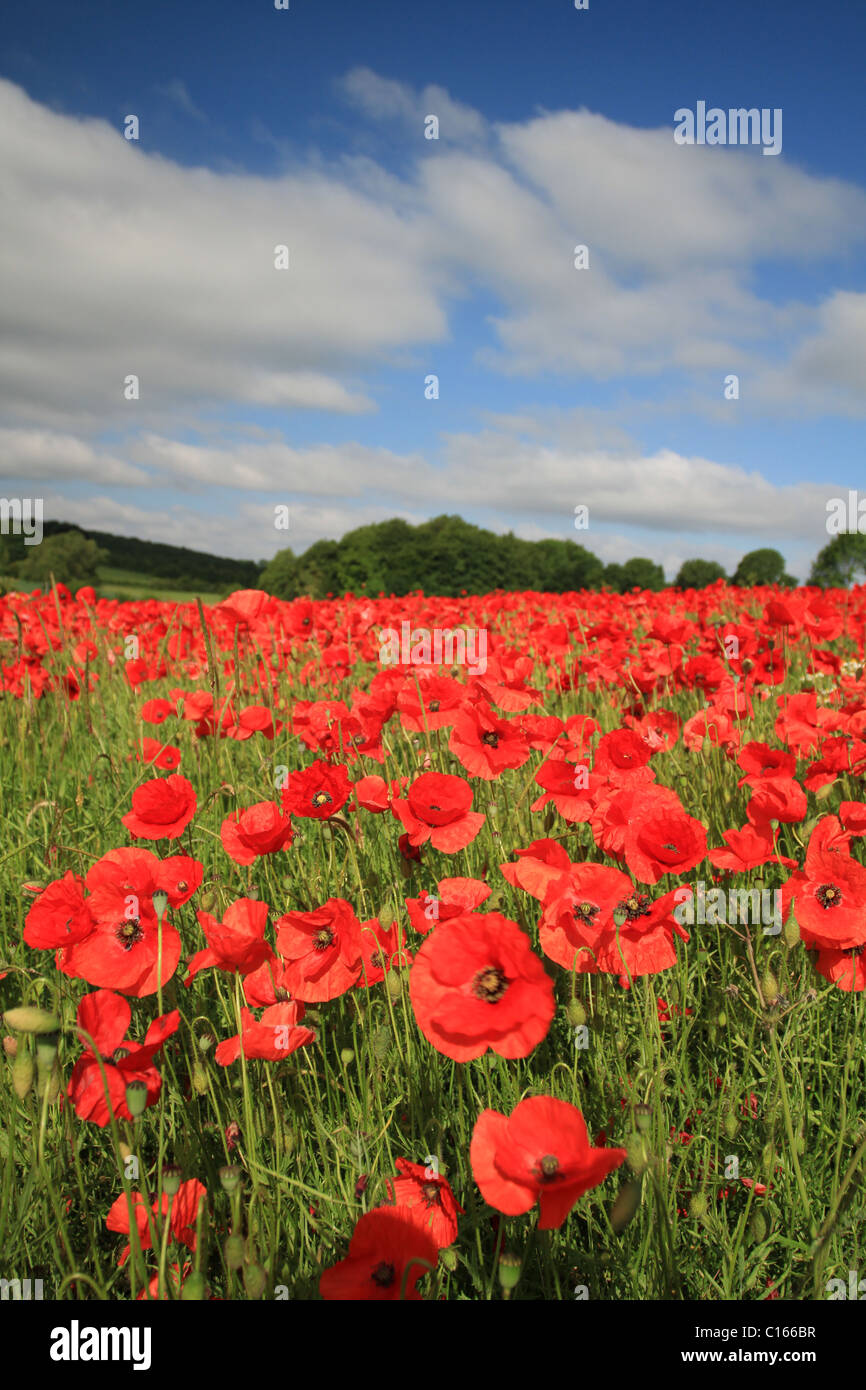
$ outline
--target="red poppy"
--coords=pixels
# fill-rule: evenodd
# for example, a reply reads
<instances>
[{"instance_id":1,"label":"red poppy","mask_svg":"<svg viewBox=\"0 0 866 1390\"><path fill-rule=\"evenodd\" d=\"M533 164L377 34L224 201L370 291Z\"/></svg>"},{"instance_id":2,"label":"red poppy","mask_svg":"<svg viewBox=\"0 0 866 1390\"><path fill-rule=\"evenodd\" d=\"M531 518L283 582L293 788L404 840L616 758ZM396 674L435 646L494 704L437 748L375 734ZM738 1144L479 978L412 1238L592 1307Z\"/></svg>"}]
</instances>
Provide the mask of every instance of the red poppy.
<instances>
[{"instance_id":1,"label":"red poppy","mask_svg":"<svg viewBox=\"0 0 866 1390\"><path fill-rule=\"evenodd\" d=\"M39 895L28 911L23 936L26 944L35 949L54 949L83 940L94 930L95 923L84 893L84 881L70 870L62 878L48 885Z\"/></svg>"},{"instance_id":2,"label":"red poppy","mask_svg":"<svg viewBox=\"0 0 866 1390\"><path fill-rule=\"evenodd\" d=\"M283 810L297 817L325 820L338 813L346 803L352 791L352 785L345 765L333 766L320 760L308 767L291 774L282 794Z\"/></svg>"},{"instance_id":3,"label":"red poppy","mask_svg":"<svg viewBox=\"0 0 866 1390\"><path fill-rule=\"evenodd\" d=\"M454 877L441 879L437 886L437 896L428 894L424 889L417 899L405 899L411 925L419 932L426 935L437 923L476 910L491 894L491 889L478 879Z\"/></svg>"},{"instance_id":4,"label":"red poppy","mask_svg":"<svg viewBox=\"0 0 866 1390\"><path fill-rule=\"evenodd\" d=\"M359 983L367 988L384 980L386 974L395 967L405 969L411 964L412 958L403 945L401 929L396 921L387 929L376 919L371 919L360 924L360 933L362 956L362 975Z\"/></svg>"},{"instance_id":5,"label":"red poppy","mask_svg":"<svg viewBox=\"0 0 866 1390\"><path fill-rule=\"evenodd\" d=\"M225 971L236 971L248 975L273 957L272 948L264 938L269 912L268 904L257 899L241 898L232 903L225 912L222 924L208 912L198 911L196 916L208 943L206 948L196 953L189 961L189 972L184 982L187 988L201 970L212 966Z\"/></svg>"},{"instance_id":6,"label":"red poppy","mask_svg":"<svg viewBox=\"0 0 866 1390\"><path fill-rule=\"evenodd\" d=\"M469 1151L475 1181L487 1203L508 1216L526 1213L539 1202L539 1230L559 1229L580 1197L623 1163L627 1156L625 1148L592 1148L582 1114L574 1105L551 1097L537 1096L520 1101L509 1117L491 1109L483 1111L476 1122Z\"/></svg>"},{"instance_id":7,"label":"red poppy","mask_svg":"<svg viewBox=\"0 0 866 1390\"><path fill-rule=\"evenodd\" d=\"M419 847L429 840L433 847L446 853L454 853L466 847L478 834L485 820L485 815L470 810L472 802L472 790L461 777L427 771L416 778L409 788L406 799L396 798L392 799L392 812L402 822L412 847Z\"/></svg>"},{"instance_id":8,"label":"red poppy","mask_svg":"<svg viewBox=\"0 0 866 1390\"><path fill-rule=\"evenodd\" d=\"M362 971L362 951L359 922L350 904L341 898L330 898L323 906L310 912L292 911L281 917L276 924L278 951L285 964L285 978L293 997L308 1002L320 1002L338 997L360 982Z\"/></svg>"},{"instance_id":9,"label":"red poppy","mask_svg":"<svg viewBox=\"0 0 866 1390\"><path fill-rule=\"evenodd\" d=\"M520 768L530 757L530 748L523 735L519 723L506 720L494 714L490 707L480 702L464 706L454 719L449 748L469 774L493 781L505 770Z\"/></svg>"},{"instance_id":10,"label":"red poppy","mask_svg":"<svg viewBox=\"0 0 866 1390\"><path fill-rule=\"evenodd\" d=\"M191 821L197 809L196 793L188 779L181 774L176 773L164 778L156 778L139 786L133 793L131 811L122 817L122 822L135 838L153 840L177 838Z\"/></svg>"},{"instance_id":11,"label":"red poppy","mask_svg":"<svg viewBox=\"0 0 866 1390\"><path fill-rule=\"evenodd\" d=\"M294 833L290 816L282 813L275 803L266 801L232 813L222 822L220 834L223 847L235 862L242 865L250 865L260 856L274 853L291 846Z\"/></svg>"},{"instance_id":12,"label":"red poppy","mask_svg":"<svg viewBox=\"0 0 866 1390\"><path fill-rule=\"evenodd\" d=\"M462 915L440 924L421 946L410 973L410 996L420 1030L437 1050L456 1061L466 1061L484 1054L489 1048L506 1058L526 1057L547 1034L555 1011L553 984L519 926L498 912Z\"/></svg>"},{"instance_id":13,"label":"red poppy","mask_svg":"<svg viewBox=\"0 0 866 1390\"><path fill-rule=\"evenodd\" d=\"M207 1188L195 1178L181 1183L177 1192L172 1198L163 1192L160 1204L154 1202L148 1205L139 1192L131 1193L131 1202L123 1192L111 1206L106 1221L107 1229L128 1235L131 1228L131 1212L136 1224L143 1251L152 1248L150 1215L158 1233L162 1228L162 1218L170 1212L169 1225L172 1238L194 1251L196 1247L196 1222L200 1203L207 1200ZM130 1254L130 1245L125 1245L118 1262L122 1266Z\"/></svg>"},{"instance_id":14,"label":"red poppy","mask_svg":"<svg viewBox=\"0 0 866 1390\"><path fill-rule=\"evenodd\" d=\"M346 1258L322 1273L319 1284L320 1295L327 1301L370 1301L421 1300L417 1285L427 1271L425 1265L436 1268L438 1253L433 1237L397 1207L381 1207L364 1214L356 1225Z\"/></svg>"},{"instance_id":15,"label":"red poppy","mask_svg":"<svg viewBox=\"0 0 866 1390\"><path fill-rule=\"evenodd\" d=\"M438 1248L445 1248L454 1243L458 1234L458 1215L464 1214L464 1209L457 1201L448 1182L433 1165L418 1164L404 1158L397 1158L396 1165L399 1176L389 1180L386 1185L389 1196L397 1208L431 1235Z\"/></svg>"},{"instance_id":16,"label":"red poppy","mask_svg":"<svg viewBox=\"0 0 866 1390\"><path fill-rule=\"evenodd\" d=\"M315 1032L299 1025L304 1015L304 1004L295 1001L274 1004L264 1010L260 1020L256 1020L249 1009L241 1008L243 1051L245 1057L276 1061L281 1060L291 1053L316 1040ZM217 1044L214 1060L221 1066L228 1066L241 1056L241 1037L236 1035Z\"/></svg>"},{"instance_id":17,"label":"red poppy","mask_svg":"<svg viewBox=\"0 0 866 1390\"><path fill-rule=\"evenodd\" d=\"M143 1044L133 1044L125 1037L132 1017L127 1000L108 990L98 990L83 997L78 1006L77 1023L85 1050L74 1066L67 1093L79 1118L91 1121L102 1128L108 1124L112 1116L132 1121L127 1104L126 1089L130 1082L143 1082L146 1088L146 1108L154 1104L161 1088L161 1078L153 1063L153 1058L165 1041L179 1027L179 1012L175 1010L153 1021L149 1027Z\"/></svg>"},{"instance_id":18,"label":"red poppy","mask_svg":"<svg viewBox=\"0 0 866 1390\"><path fill-rule=\"evenodd\" d=\"M634 877L644 883L654 884L665 874L683 875L696 866L705 858L707 850L706 830L702 822L680 810L658 810L627 826L623 847L627 865Z\"/></svg>"}]
</instances>

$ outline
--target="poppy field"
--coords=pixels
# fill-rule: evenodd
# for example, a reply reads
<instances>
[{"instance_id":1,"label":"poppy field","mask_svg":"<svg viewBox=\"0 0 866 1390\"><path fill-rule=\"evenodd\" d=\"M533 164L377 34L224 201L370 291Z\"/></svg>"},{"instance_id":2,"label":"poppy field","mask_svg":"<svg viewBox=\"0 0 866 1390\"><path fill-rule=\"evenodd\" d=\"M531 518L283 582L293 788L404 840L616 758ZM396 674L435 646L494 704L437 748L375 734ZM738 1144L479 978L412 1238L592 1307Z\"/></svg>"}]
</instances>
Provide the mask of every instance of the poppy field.
<instances>
[{"instance_id":1,"label":"poppy field","mask_svg":"<svg viewBox=\"0 0 866 1390\"><path fill-rule=\"evenodd\" d=\"M281 600L245 589L216 604L99 599L92 588L0 595L2 847L0 942L0 1276L43 1280L46 1298L73 1300L819 1300L845 1296L851 1270L866 1277L864 1238L866 907L866 590L739 588L719 583L700 591Z\"/></svg>"}]
</instances>

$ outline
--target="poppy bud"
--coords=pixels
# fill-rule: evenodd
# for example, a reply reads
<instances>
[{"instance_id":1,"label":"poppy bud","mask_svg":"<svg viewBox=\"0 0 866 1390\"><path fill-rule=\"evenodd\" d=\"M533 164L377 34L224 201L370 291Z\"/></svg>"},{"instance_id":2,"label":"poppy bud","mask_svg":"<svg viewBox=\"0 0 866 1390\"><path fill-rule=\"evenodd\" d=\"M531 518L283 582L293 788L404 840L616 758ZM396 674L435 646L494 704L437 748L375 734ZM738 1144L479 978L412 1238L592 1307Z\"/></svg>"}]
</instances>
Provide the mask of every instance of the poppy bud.
<instances>
[{"instance_id":1,"label":"poppy bud","mask_svg":"<svg viewBox=\"0 0 866 1390\"><path fill-rule=\"evenodd\" d=\"M345 1065L349 1065L354 1059L355 1054L352 1048L346 1047L341 1050L340 1057L341 1062Z\"/></svg>"},{"instance_id":2,"label":"poppy bud","mask_svg":"<svg viewBox=\"0 0 866 1390\"><path fill-rule=\"evenodd\" d=\"M139 1117L145 1110L147 1102L147 1087L146 1082L139 1080L131 1080L126 1087L126 1104L130 1114L134 1119Z\"/></svg>"},{"instance_id":3,"label":"poppy bud","mask_svg":"<svg viewBox=\"0 0 866 1390\"><path fill-rule=\"evenodd\" d=\"M294 1150L296 1143L295 1134L290 1130L286 1130L284 1134L283 1143L284 1150L287 1155L290 1155Z\"/></svg>"},{"instance_id":4,"label":"poppy bud","mask_svg":"<svg viewBox=\"0 0 866 1390\"><path fill-rule=\"evenodd\" d=\"M817 801L822 802L827 800L831 795L835 786L835 779L834 782L823 786L817 789L814 794Z\"/></svg>"},{"instance_id":5,"label":"poppy bud","mask_svg":"<svg viewBox=\"0 0 866 1390\"><path fill-rule=\"evenodd\" d=\"M645 1141L642 1136L634 1135L626 1143L627 1161L633 1173L637 1176L641 1176L648 1166L649 1158Z\"/></svg>"},{"instance_id":6,"label":"poppy bud","mask_svg":"<svg viewBox=\"0 0 866 1390\"><path fill-rule=\"evenodd\" d=\"M207 890L200 896L199 903L201 910L208 913L212 913L217 904L217 894L212 890Z\"/></svg>"},{"instance_id":7,"label":"poppy bud","mask_svg":"<svg viewBox=\"0 0 866 1390\"><path fill-rule=\"evenodd\" d=\"M21 891L30 894L37 895L44 891L46 885L40 881L28 881L21 885Z\"/></svg>"},{"instance_id":8,"label":"poppy bud","mask_svg":"<svg viewBox=\"0 0 866 1390\"><path fill-rule=\"evenodd\" d=\"M18 1048L18 1044L16 1039L11 1036L3 1036L3 1049L8 1057L15 1058Z\"/></svg>"},{"instance_id":9,"label":"poppy bud","mask_svg":"<svg viewBox=\"0 0 866 1390\"><path fill-rule=\"evenodd\" d=\"M739 1124L734 1113L729 1111L726 1115L724 1121L724 1126L727 1137L731 1140L735 1138L739 1128Z\"/></svg>"},{"instance_id":10,"label":"poppy bud","mask_svg":"<svg viewBox=\"0 0 866 1390\"><path fill-rule=\"evenodd\" d=\"M521 1275L522 1263L521 1257L513 1252L505 1251L499 1256L498 1271L500 1285L507 1299L518 1283Z\"/></svg>"},{"instance_id":11,"label":"poppy bud","mask_svg":"<svg viewBox=\"0 0 866 1390\"><path fill-rule=\"evenodd\" d=\"M196 1301L205 1299L207 1292L207 1287L204 1275L197 1271L192 1271L184 1281L181 1292L181 1300L186 1301Z\"/></svg>"},{"instance_id":12,"label":"poppy bud","mask_svg":"<svg viewBox=\"0 0 866 1390\"><path fill-rule=\"evenodd\" d=\"M23 1006L9 1010L3 1015L6 1026L12 1030L36 1034L57 1032L60 1027L59 1019L54 1014L32 1006Z\"/></svg>"},{"instance_id":13,"label":"poppy bud","mask_svg":"<svg viewBox=\"0 0 866 1390\"><path fill-rule=\"evenodd\" d=\"M767 1005L771 1005L775 1003L779 996L779 988L777 980L771 971L767 969L763 976L761 984L762 992Z\"/></svg>"},{"instance_id":14,"label":"poppy bud","mask_svg":"<svg viewBox=\"0 0 866 1390\"><path fill-rule=\"evenodd\" d=\"M451 1246L440 1250L439 1255L439 1260L445 1270L449 1272L455 1272L458 1262L458 1255L455 1247Z\"/></svg>"},{"instance_id":15,"label":"poppy bud","mask_svg":"<svg viewBox=\"0 0 866 1390\"><path fill-rule=\"evenodd\" d=\"M192 1085L197 1094L202 1095L207 1093L209 1085L207 1072L205 1068L200 1062L196 1060L193 1065L191 1076Z\"/></svg>"},{"instance_id":16,"label":"poppy bud","mask_svg":"<svg viewBox=\"0 0 866 1390\"><path fill-rule=\"evenodd\" d=\"M707 1199L704 1193L700 1193L693 1196L689 1203L689 1214L693 1219L702 1220L706 1217L708 1210L708 1204Z\"/></svg>"},{"instance_id":17,"label":"poppy bud","mask_svg":"<svg viewBox=\"0 0 866 1390\"><path fill-rule=\"evenodd\" d=\"M402 995L403 989L399 971L392 968L386 975L385 980L387 991L392 1000L398 1000Z\"/></svg>"},{"instance_id":18,"label":"poppy bud","mask_svg":"<svg viewBox=\"0 0 866 1390\"><path fill-rule=\"evenodd\" d=\"M243 1265L243 1281L245 1290L249 1299L254 1300L260 1299L264 1293L267 1285L267 1274L265 1270L260 1264L254 1262Z\"/></svg>"},{"instance_id":19,"label":"poppy bud","mask_svg":"<svg viewBox=\"0 0 866 1390\"><path fill-rule=\"evenodd\" d=\"M800 931L793 908L792 909L783 928L783 936L786 946L790 949L799 943L800 939Z\"/></svg>"},{"instance_id":20,"label":"poppy bud","mask_svg":"<svg viewBox=\"0 0 866 1390\"><path fill-rule=\"evenodd\" d=\"M569 1000L565 1010L568 1023L572 1027L582 1026L586 1023L587 1015L585 1010L581 1002L575 998Z\"/></svg>"},{"instance_id":21,"label":"poppy bud","mask_svg":"<svg viewBox=\"0 0 866 1390\"><path fill-rule=\"evenodd\" d=\"M243 1267L245 1259L245 1245L244 1238L239 1234L232 1234L226 1238L223 1248L226 1265L230 1270L237 1271Z\"/></svg>"},{"instance_id":22,"label":"poppy bud","mask_svg":"<svg viewBox=\"0 0 866 1390\"><path fill-rule=\"evenodd\" d=\"M634 1217L640 1205L642 1184L638 1179L624 1182L612 1205L610 1212L610 1221L614 1231L618 1234L624 1230Z\"/></svg>"},{"instance_id":23,"label":"poppy bud","mask_svg":"<svg viewBox=\"0 0 866 1390\"><path fill-rule=\"evenodd\" d=\"M157 889L152 895L152 904L159 921L162 922L168 907L168 895L163 889Z\"/></svg>"},{"instance_id":24,"label":"poppy bud","mask_svg":"<svg viewBox=\"0 0 866 1390\"><path fill-rule=\"evenodd\" d=\"M385 905L378 914L378 920L382 928L387 932L392 927L396 919L396 915L391 907Z\"/></svg>"},{"instance_id":25,"label":"poppy bud","mask_svg":"<svg viewBox=\"0 0 866 1390\"><path fill-rule=\"evenodd\" d=\"M34 1064L33 1059L29 1051L23 1047L18 1050L12 1069L12 1083L17 1096L23 1100L29 1092L33 1081L34 1071Z\"/></svg>"}]
</instances>

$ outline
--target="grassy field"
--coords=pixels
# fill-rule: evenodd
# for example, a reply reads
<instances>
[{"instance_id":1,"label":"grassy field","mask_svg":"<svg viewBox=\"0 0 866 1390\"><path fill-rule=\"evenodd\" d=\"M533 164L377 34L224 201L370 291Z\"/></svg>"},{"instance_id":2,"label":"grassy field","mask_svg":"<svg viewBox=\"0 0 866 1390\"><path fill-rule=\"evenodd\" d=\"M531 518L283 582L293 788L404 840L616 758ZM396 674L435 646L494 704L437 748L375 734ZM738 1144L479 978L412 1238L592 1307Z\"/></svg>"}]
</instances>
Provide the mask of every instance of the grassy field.
<instances>
[{"instance_id":1,"label":"grassy field","mask_svg":"<svg viewBox=\"0 0 866 1390\"><path fill-rule=\"evenodd\" d=\"M449 728L415 733L395 714L381 729L382 759L332 754L352 777L415 778L430 769L465 779L485 823L468 846L448 854L426 846L417 861L399 853L397 820L348 805L329 821L295 817L293 845L243 866L221 844L221 825L230 812L280 798L274 782L325 755L283 729L275 738L214 738L187 719L143 723L142 706L176 687L209 691L208 678L188 678L182 664L216 645L221 698L268 707L299 731L300 701L350 700L383 673L363 640L371 615L320 605L311 639L288 632L262 689L260 652L274 615L248 634L218 624L162 678L132 692L121 662L94 661L95 684L70 700L58 681L87 627L83 615L69 611L48 664L59 683L40 698L8 694L0 703L0 779L4 802L0 936L0 1009L33 1004L61 1022L57 1058L45 1052L27 1089L22 1082L39 1038L6 1026L7 1073L0 1088L0 1245L5 1275L43 1277L54 1298L176 1297L181 1274L186 1297L315 1299L322 1272L344 1259L358 1218L385 1203L400 1158L439 1171L464 1209L457 1232L421 1285L425 1298L502 1298L502 1270L519 1266L515 1300L824 1299L828 1280L864 1267L863 1153L866 1128L863 997L818 976L793 920L774 936L758 926L694 925L670 969L621 981L612 973L575 973L554 964L539 948L540 904L499 869L540 838L557 842L574 862L611 865L589 826L565 819L552 804L533 812L541 750L491 780L469 774L449 744ZM525 1056L456 1062L432 1046L417 1024L407 970L394 955L384 978L306 1007L315 1040L282 1059L215 1060L217 1043L239 1033L244 1002L239 973L206 968L185 988L183 961L205 945L197 909L221 919L237 899L257 899L269 906L268 942L282 914L345 898L362 921L377 918L415 957L427 939L410 926L406 903L448 876L476 879L493 890L479 913L499 912L518 925L553 982L557 1009L545 1037ZM182 939L181 963L159 991L132 998L129 1037L139 1043L155 1016L179 1008L179 1027L155 1060L163 1082L156 1102L133 1120L115 1114L103 1128L81 1117L63 1095L81 1051L75 1009L96 983L56 970L53 953L22 942L33 890L70 873L84 877L109 850L129 845L199 861L202 887L169 917ZM537 1209L509 1217L485 1203L469 1159L473 1130L482 1111L510 1112L532 1094L555 1097L579 1108L596 1143L625 1148L627 1160L581 1198L559 1229L539 1229ZM600 652L579 630L599 618L597 603L515 598L506 609L467 599L467 620L497 626L513 649L533 652L525 686L541 692L534 714L594 717L601 735L619 728L635 697L616 680L552 684L556 621L566 619L573 658ZM654 752L651 771L705 829L709 847L746 822L750 793L729 750L709 739ZM195 817L171 843L133 840L123 822L136 788L157 774L134 757L144 735L175 746L198 799ZM127 1263L119 1263L127 1237L105 1227L112 1204L139 1191L158 1204L181 1180L202 1183L208 1195L185 1235L157 1214L144 1224ZM862 792L861 778L842 773L799 820L779 824L778 854L802 863L814 825ZM777 696L806 689L808 652L792 642L785 677L740 725L741 742L779 746ZM690 719L706 707L705 690L670 680L637 705ZM634 655L643 646L654 612L610 598L606 612L625 619ZM762 601L720 599L721 615L760 632ZM738 877L739 887L778 888L790 872L773 860ZM649 896L717 874L706 859L684 876L638 887ZM353 629L351 666L327 672L318 658ZM714 614L699 615L689 652L709 647ZM166 649L157 628L138 634L150 657ZM122 630L94 638L122 656ZM105 588L125 589L126 575L113 571ZM9 621L6 662L15 655L14 625ZM855 648L844 636L833 644L844 656Z\"/></svg>"}]
</instances>

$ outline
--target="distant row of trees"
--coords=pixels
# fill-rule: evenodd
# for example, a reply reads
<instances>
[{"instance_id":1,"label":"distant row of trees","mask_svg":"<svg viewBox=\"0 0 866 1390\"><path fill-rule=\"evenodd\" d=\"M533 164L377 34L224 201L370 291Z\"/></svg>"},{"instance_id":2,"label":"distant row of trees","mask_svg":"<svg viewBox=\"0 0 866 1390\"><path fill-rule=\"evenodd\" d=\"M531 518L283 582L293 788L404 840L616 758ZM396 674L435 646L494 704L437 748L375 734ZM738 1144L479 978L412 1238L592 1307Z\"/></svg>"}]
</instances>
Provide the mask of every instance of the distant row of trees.
<instances>
[{"instance_id":1,"label":"distant row of trees","mask_svg":"<svg viewBox=\"0 0 866 1390\"><path fill-rule=\"evenodd\" d=\"M278 597L293 598L303 594L317 597L348 592L362 594L423 592L446 596L499 589L562 592L586 589L624 593L636 587L656 591L667 586L662 567L644 556L605 565L596 555L574 541L554 539L527 542L510 533L499 535L466 522L458 516L442 515L415 527L400 518L356 528L338 540L318 540L299 556L288 548L279 552L260 575L259 586ZM763 584L795 585L798 581L786 572L784 557L774 549L759 549L745 555L729 581L744 586ZM719 564L701 559L686 560L673 583L680 588L703 588L728 576Z\"/></svg>"},{"instance_id":2,"label":"distant row of trees","mask_svg":"<svg viewBox=\"0 0 866 1390\"><path fill-rule=\"evenodd\" d=\"M159 581L162 587L208 588L257 587L286 600L306 594L318 599L347 592L363 594L423 592L447 597L503 589L562 593L584 589L624 593L636 588L658 591L667 586L662 567L644 556L606 565L590 551L571 540L548 539L532 542L486 530L445 514L415 527L400 518L355 529L338 541L319 540L298 556L286 547L267 565L221 559L189 550L73 529L55 530L59 523L45 523L45 537L39 546L25 546L22 537L0 537L0 574L40 583L53 576L65 584L98 585L100 567L111 564ZM773 548L761 548L746 554L730 577L717 562L697 558L684 561L673 583L678 589L702 589L720 580L740 586L771 585L795 586L798 581L786 572L783 555ZM825 587L843 587L866 581L866 536L854 532L837 535L816 557L808 582ZM166 573L167 551L188 569ZM112 541L111 549L97 544L97 536Z\"/></svg>"}]
</instances>

